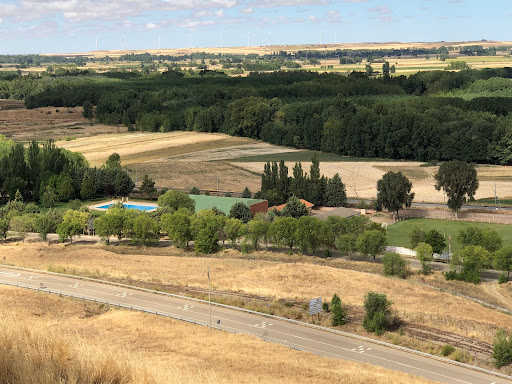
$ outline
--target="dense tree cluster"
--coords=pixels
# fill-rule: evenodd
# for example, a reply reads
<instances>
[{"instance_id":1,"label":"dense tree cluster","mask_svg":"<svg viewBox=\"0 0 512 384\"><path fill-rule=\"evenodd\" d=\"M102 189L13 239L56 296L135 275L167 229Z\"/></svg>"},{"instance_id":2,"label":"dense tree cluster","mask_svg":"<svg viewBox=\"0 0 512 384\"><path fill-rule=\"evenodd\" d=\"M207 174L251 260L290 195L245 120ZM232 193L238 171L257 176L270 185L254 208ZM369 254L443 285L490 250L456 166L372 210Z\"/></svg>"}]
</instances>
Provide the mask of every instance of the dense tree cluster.
<instances>
[{"instance_id":1,"label":"dense tree cluster","mask_svg":"<svg viewBox=\"0 0 512 384\"><path fill-rule=\"evenodd\" d=\"M280 205L288 201L291 195L308 201L316 205L321 205L333 207L339 207L346 203L346 195L345 186L337 173L330 179L320 174L320 163L317 156L313 155L312 162L309 175L303 170L301 162L295 163L291 177L289 171L284 161L270 163L266 162L261 178L261 187L260 192L257 196L268 200L270 206Z\"/></svg>"},{"instance_id":2,"label":"dense tree cluster","mask_svg":"<svg viewBox=\"0 0 512 384\"><path fill-rule=\"evenodd\" d=\"M0 196L13 200L17 190L25 200L39 201L47 207L52 207L58 201L66 202L81 197L85 199L108 196L127 196L133 188L134 184L126 171L122 170L118 161L99 168L90 168L82 155L56 147L52 139L40 146L35 140L26 148L20 143L0 138Z\"/></svg>"},{"instance_id":3,"label":"dense tree cluster","mask_svg":"<svg viewBox=\"0 0 512 384\"><path fill-rule=\"evenodd\" d=\"M0 98L24 99L29 108L44 106L77 106L89 102L96 106L95 116L98 121L109 124L125 124L131 129L154 131L192 130L203 132L221 132L260 139L274 144L336 153L343 155L372 158L411 159L422 161L457 159L472 162L512 164L512 119L508 116L512 106L512 88L502 85L494 86L497 81L512 78L512 68L498 69L420 72L410 76L368 78L364 72L345 74L322 74L304 71L253 73L244 78L219 77L211 71L194 73L176 69L145 75L114 73L53 77L22 76L11 80L0 80Z\"/></svg>"}]
</instances>

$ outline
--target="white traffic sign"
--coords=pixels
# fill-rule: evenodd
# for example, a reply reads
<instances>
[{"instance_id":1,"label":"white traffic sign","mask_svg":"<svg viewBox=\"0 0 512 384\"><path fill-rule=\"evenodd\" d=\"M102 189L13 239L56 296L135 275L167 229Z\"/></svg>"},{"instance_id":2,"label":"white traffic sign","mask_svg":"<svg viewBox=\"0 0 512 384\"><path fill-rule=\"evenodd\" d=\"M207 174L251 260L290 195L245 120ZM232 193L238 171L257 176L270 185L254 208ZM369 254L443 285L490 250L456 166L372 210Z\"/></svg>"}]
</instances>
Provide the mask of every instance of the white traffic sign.
<instances>
[{"instance_id":1,"label":"white traffic sign","mask_svg":"<svg viewBox=\"0 0 512 384\"><path fill-rule=\"evenodd\" d=\"M319 297L311 300L310 299L309 310L311 316L315 314L320 313L322 310L322 299L323 298Z\"/></svg>"}]
</instances>

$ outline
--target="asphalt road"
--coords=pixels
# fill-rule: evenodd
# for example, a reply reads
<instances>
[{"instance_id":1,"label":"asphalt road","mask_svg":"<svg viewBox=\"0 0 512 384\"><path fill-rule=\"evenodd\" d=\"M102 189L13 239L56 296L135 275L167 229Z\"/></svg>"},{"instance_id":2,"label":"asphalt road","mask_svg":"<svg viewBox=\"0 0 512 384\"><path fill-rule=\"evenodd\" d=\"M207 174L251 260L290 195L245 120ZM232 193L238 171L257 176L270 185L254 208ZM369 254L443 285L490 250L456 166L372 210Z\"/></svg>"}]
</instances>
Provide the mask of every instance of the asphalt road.
<instances>
[{"instance_id":1,"label":"asphalt road","mask_svg":"<svg viewBox=\"0 0 512 384\"><path fill-rule=\"evenodd\" d=\"M311 352L323 356L371 364L407 373L443 383L484 384L512 383L512 378L506 379L423 356L370 342L277 319L216 306L211 306L212 325L223 330L254 335L264 340ZM57 293L76 295L91 300L101 300L116 304L131 306L204 324L209 323L209 309L208 304L161 294L156 294L148 292L62 276L5 268L0 268L0 283L20 284L28 287L39 288ZM263 353L261 359L266 358Z\"/></svg>"},{"instance_id":2,"label":"asphalt road","mask_svg":"<svg viewBox=\"0 0 512 384\"><path fill-rule=\"evenodd\" d=\"M412 208L447 208L446 204L437 203L419 202L412 202L411 207ZM489 205L462 205L461 210L475 209L479 210L492 211L496 211L495 206ZM352 198L348 198L347 201L348 203L355 204L359 203L360 200ZM498 210L507 211L512 211L512 207L500 206ZM362 199L369 205L373 204L376 200L366 199Z\"/></svg>"}]
</instances>

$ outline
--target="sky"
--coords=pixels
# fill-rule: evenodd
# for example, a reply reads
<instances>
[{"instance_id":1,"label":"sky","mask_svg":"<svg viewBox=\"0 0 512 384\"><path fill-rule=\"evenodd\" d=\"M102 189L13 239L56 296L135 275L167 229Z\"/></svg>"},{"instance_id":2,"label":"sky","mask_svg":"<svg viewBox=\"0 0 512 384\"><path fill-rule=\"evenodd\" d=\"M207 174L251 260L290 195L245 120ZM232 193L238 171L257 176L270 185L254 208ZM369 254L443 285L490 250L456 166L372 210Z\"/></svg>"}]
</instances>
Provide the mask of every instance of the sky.
<instances>
[{"instance_id":1,"label":"sky","mask_svg":"<svg viewBox=\"0 0 512 384\"><path fill-rule=\"evenodd\" d=\"M291 44L381 42L417 42L487 40L511 41L512 3L508 0L271 0L0 0L0 54L59 53L84 52L98 50L175 48Z\"/></svg>"}]
</instances>

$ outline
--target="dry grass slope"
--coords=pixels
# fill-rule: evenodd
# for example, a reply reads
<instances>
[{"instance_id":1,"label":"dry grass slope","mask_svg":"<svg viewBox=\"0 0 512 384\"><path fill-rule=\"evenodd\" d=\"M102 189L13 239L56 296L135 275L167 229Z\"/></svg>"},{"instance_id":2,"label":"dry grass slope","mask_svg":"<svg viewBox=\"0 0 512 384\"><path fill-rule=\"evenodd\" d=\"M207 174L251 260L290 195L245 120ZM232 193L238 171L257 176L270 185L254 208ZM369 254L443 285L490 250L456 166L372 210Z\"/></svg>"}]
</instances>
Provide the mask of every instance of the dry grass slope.
<instances>
[{"instance_id":1,"label":"dry grass slope","mask_svg":"<svg viewBox=\"0 0 512 384\"><path fill-rule=\"evenodd\" d=\"M279 299L306 301L318 295L328 299L337 292L345 303L360 308L365 294L371 290L387 294L402 319L486 342L491 344L497 327L511 328L510 316L480 305L472 301L416 284L412 281L385 278L379 275L300 262L283 264L269 261L254 260L192 257L175 248L166 249L166 255L119 254L97 248L92 253L90 247L79 247L63 248L59 246L4 246L0 247L0 259L5 255L9 264L45 270L49 267L86 274L104 275L150 282L206 288L205 270L209 265L213 279L211 288L273 297ZM426 282L436 278L431 276L426 278Z\"/></svg>"},{"instance_id":2,"label":"dry grass slope","mask_svg":"<svg viewBox=\"0 0 512 384\"><path fill-rule=\"evenodd\" d=\"M209 334L206 328L145 314L101 308L96 305L45 294L0 286L0 306L5 309L0 317L2 324L0 331L0 382L14 384L52 384L56 383L89 384L209 383L302 383L306 384L343 382L349 384L378 383L401 383L426 384L430 381L372 366L314 356L308 353L295 351L248 336L217 332Z\"/></svg>"}]
</instances>

